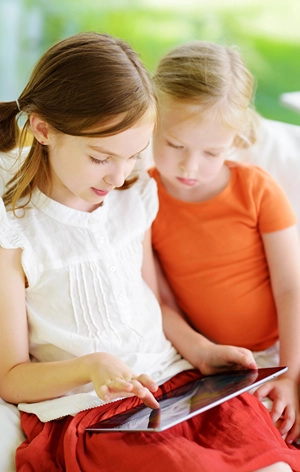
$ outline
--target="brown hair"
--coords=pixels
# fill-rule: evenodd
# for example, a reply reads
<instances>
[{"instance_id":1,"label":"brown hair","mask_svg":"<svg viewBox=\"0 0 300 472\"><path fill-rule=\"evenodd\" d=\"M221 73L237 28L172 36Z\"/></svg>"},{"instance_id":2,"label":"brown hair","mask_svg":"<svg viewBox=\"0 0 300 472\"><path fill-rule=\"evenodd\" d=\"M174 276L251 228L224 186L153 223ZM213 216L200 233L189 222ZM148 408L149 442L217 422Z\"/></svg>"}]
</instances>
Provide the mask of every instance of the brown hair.
<instances>
[{"instance_id":1,"label":"brown hair","mask_svg":"<svg viewBox=\"0 0 300 472\"><path fill-rule=\"evenodd\" d=\"M221 45L203 41L193 41L175 48L162 58L153 77L159 98L163 99L164 93L171 99L191 104L200 105L204 113L208 110L214 111L220 119L237 130L237 136L233 145L239 147L247 147L254 143L256 138L257 115L254 110L252 101L253 97L254 78L245 65L241 56L235 47L226 47Z\"/></svg>"},{"instance_id":2,"label":"brown hair","mask_svg":"<svg viewBox=\"0 0 300 472\"><path fill-rule=\"evenodd\" d=\"M109 136L127 129L138 121L151 106L155 110L156 103L154 89L148 73L137 55L127 43L110 35L90 32L77 34L59 42L46 51L36 65L26 86L16 102L0 102L0 152L7 152L17 146L23 147L29 128L29 115L35 113L48 123L50 127L58 132L78 136ZM30 200L33 190L46 182L51 184L47 158L47 148L33 138L32 146L27 157L17 173L8 184L8 189L3 198L6 205L11 204L14 210L19 199L25 197L27 201L22 207ZM17 121L20 111L27 114L27 120L20 135ZM97 131L90 131L96 127Z\"/></svg>"}]
</instances>

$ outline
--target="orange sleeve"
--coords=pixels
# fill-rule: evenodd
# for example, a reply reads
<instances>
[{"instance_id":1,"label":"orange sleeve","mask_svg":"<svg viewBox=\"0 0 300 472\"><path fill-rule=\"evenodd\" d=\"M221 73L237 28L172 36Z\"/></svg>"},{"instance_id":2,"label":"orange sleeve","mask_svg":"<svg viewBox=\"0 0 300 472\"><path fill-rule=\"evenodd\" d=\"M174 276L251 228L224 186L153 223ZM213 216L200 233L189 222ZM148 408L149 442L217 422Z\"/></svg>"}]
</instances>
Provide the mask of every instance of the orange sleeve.
<instances>
[{"instance_id":1,"label":"orange sleeve","mask_svg":"<svg viewBox=\"0 0 300 472\"><path fill-rule=\"evenodd\" d=\"M264 170L259 167L254 167L255 173L255 179L253 183L253 193L256 199L257 204L258 226L260 233L267 233L280 230L296 224L297 222L296 216L288 199L282 188L278 182Z\"/></svg>"}]
</instances>

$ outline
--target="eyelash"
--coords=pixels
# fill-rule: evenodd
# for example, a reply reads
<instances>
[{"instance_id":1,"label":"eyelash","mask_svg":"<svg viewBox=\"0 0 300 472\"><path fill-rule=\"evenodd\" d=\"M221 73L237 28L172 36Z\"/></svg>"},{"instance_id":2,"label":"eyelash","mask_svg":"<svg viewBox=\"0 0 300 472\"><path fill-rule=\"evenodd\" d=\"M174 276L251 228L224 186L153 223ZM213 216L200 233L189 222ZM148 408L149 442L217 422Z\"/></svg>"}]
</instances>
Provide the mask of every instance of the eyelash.
<instances>
[{"instance_id":1,"label":"eyelash","mask_svg":"<svg viewBox=\"0 0 300 472\"><path fill-rule=\"evenodd\" d=\"M178 146L173 144L169 142L168 141L168 145L173 148L176 149L180 149L178 150L185 148L182 146L178 145ZM210 157L217 157L220 155L218 154L217 154L206 151L206 155Z\"/></svg>"},{"instance_id":2,"label":"eyelash","mask_svg":"<svg viewBox=\"0 0 300 472\"><path fill-rule=\"evenodd\" d=\"M99 160L94 158L90 156L90 158L92 162L93 163L98 165L102 165L107 163L108 161L108 159L103 160Z\"/></svg>"},{"instance_id":3,"label":"eyelash","mask_svg":"<svg viewBox=\"0 0 300 472\"><path fill-rule=\"evenodd\" d=\"M108 163L109 161L109 156L107 159L103 160L96 159L91 156L89 156L93 164L99 165L103 165ZM138 160L142 158L143 157L139 154L138 154L128 159L131 160L131 159Z\"/></svg>"},{"instance_id":4,"label":"eyelash","mask_svg":"<svg viewBox=\"0 0 300 472\"><path fill-rule=\"evenodd\" d=\"M206 154L210 157L217 157L220 155L218 154L212 153L207 151Z\"/></svg>"},{"instance_id":5,"label":"eyelash","mask_svg":"<svg viewBox=\"0 0 300 472\"><path fill-rule=\"evenodd\" d=\"M168 141L168 145L173 148L176 149L183 149L183 146L178 145L178 146L173 144L169 142Z\"/></svg>"}]
</instances>

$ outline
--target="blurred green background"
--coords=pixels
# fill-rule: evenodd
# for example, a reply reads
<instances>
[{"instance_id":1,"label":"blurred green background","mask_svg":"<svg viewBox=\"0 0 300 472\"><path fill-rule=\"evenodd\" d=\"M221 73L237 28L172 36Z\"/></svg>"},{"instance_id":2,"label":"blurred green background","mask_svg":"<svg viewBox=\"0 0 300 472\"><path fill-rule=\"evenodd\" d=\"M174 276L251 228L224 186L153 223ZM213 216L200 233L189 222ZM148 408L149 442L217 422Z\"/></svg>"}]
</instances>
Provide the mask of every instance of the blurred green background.
<instances>
[{"instance_id":1,"label":"blurred green background","mask_svg":"<svg viewBox=\"0 0 300 472\"><path fill-rule=\"evenodd\" d=\"M51 45L62 38L78 32L90 30L109 33L127 40L140 55L148 69L153 72L158 61L169 49L183 42L195 39L203 39L238 46L248 67L256 78L257 84L255 105L257 109L264 117L300 125L300 114L280 104L280 95L285 92L300 90L300 0L123 0L0 0L0 101L16 99L27 80L33 65L40 55Z\"/></svg>"}]
</instances>

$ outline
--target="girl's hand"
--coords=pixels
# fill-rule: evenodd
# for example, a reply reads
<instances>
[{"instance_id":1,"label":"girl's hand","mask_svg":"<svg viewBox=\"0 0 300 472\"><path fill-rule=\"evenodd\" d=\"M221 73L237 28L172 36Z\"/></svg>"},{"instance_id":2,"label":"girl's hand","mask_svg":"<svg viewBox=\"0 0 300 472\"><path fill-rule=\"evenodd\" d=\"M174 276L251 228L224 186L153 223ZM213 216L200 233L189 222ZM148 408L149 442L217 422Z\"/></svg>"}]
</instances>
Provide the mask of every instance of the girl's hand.
<instances>
[{"instance_id":1,"label":"girl's hand","mask_svg":"<svg viewBox=\"0 0 300 472\"><path fill-rule=\"evenodd\" d=\"M245 369L257 369L257 366L251 351L247 349L233 346L221 345L210 343L209 345L201 347L198 351L197 356L198 358L196 367L200 370L203 375L210 375L230 370Z\"/></svg>"},{"instance_id":2,"label":"girl's hand","mask_svg":"<svg viewBox=\"0 0 300 472\"><path fill-rule=\"evenodd\" d=\"M300 422L299 403L298 388L296 382L286 377L281 377L275 380L269 381L257 389L254 394L260 401L265 397L269 397L273 402L272 408L270 413L273 421L282 436L287 434L286 441L289 444L296 441L300 436Z\"/></svg>"},{"instance_id":3,"label":"girl's hand","mask_svg":"<svg viewBox=\"0 0 300 472\"><path fill-rule=\"evenodd\" d=\"M158 387L156 383L146 374L136 375L132 371L124 362L112 355L107 353L97 353L92 356L93 360L91 364L91 372L90 376L97 394L101 399L107 402L119 397L138 396L149 408L159 408L159 404L151 393L157 391Z\"/></svg>"}]
</instances>

